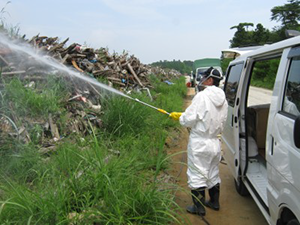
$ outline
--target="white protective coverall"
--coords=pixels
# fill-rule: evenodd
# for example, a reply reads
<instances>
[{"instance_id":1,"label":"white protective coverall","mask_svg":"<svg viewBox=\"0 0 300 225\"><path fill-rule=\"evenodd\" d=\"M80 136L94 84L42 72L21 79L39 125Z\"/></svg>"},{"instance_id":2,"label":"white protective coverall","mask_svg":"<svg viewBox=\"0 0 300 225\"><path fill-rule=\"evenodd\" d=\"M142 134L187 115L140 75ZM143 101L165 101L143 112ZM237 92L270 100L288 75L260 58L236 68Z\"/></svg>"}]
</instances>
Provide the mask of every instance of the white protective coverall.
<instances>
[{"instance_id":1,"label":"white protective coverall","mask_svg":"<svg viewBox=\"0 0 300 225\"><path fill-rule=\"evenodd\" d=\"M192 190L204 187L211 188L220 182L218 165L221 159L221 155L220 142L217 136L222 132L227 116L227 111L228 105L223 90L215 86L209 86L197 94L193 99L191 104L180 117L179 121L181 125L191 128L187 150L188 160L188 168L187 172L188 178L188 185Z\"/></svg>"}]
</instances>

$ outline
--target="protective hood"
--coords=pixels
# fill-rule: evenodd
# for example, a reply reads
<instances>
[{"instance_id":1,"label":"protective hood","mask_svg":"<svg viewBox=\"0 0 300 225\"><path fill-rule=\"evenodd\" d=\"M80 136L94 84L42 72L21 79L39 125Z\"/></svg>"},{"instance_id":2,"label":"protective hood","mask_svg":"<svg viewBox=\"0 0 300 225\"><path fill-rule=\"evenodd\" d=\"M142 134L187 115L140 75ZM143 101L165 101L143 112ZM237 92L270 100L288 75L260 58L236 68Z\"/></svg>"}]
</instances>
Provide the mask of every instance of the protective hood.
<instances>
[{"instance_id":1,"label":"protective hood","mask_svg":"<svg viewBox=\"0 0 300 225\"><path fill-rule=\"evenodd\" d=\"M223 105L225 101L225 95L223 91L223 90L215 86L209 86L204 90L206 94L212 102L216 107L219 107Z\"/></svg>"}]
</instances>

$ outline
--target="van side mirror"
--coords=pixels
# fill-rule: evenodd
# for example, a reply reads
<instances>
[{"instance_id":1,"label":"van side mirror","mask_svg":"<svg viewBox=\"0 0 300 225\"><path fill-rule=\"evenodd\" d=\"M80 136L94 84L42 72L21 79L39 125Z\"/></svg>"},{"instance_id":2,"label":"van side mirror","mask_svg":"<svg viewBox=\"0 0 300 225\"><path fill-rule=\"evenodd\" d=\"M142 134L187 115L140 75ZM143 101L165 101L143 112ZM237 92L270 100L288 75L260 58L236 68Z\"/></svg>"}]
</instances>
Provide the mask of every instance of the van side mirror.
<instances>
[{"instance_id":1,"label":"van side mirror","mask_svg":"<svg viewBox=\"0 0 300 225\"><path fill-rule=\"evenodd\" d=\"M294 128L293 137L294 135L294 143L297 148L300 148L300 116L298 116L295 121Z\"/></svg>"}]
</instances>

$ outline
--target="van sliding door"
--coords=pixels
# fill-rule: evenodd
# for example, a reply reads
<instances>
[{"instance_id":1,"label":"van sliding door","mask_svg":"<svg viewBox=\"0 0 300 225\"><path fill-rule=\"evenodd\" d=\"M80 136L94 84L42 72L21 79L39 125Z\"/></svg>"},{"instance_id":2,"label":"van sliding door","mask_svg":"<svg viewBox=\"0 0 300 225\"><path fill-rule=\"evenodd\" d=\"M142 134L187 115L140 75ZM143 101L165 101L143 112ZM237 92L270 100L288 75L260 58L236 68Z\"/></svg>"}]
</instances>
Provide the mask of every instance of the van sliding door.
<instances>
[{"instance_id":1,"label":"van sliding door","mask_svg":"<svg viewBox=\"0 0 300 225\"><path fill-rule=\"evenodd\" d=\"M239 161L239 140L238 136L239 134L238 129L239 131L238 116L238 107L234 107L239 104L237 101L237 95L239 84L240 79L243 69L244 62L239 63L229 67L226 77L227 77L224 89L228 103L228 113L225 128L222 135L222 139L227 145L223 145L224 157L228 163L229 168L234 176L236 179L238 175Z\"/></svg>"}]
</instances>

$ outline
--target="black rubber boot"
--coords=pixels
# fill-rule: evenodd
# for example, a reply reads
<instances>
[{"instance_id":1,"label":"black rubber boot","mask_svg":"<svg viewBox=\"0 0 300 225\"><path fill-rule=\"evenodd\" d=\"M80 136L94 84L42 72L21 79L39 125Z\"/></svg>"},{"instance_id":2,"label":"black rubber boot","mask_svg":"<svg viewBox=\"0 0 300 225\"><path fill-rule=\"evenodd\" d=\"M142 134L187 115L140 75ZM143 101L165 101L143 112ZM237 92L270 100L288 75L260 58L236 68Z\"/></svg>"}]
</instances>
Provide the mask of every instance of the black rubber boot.
<instances>
[{"instance_id":1,"label":"black rubber boot","mask_svg":"<svg viewBox=\"0 0 300 225\"><path fill-rule=\"evenodd\" d=\"M220 208L219 200L220 192L220 184L218 184L216 185L210 189L209 188L209 192L210 200L205 203L206 206L213 209L214 210L218 211Z\"/></svg>"},{"instance_id":2,"label":"black rubber boot","mask_svg":"<svg viewBox=\"0 0 300 225\"><path fill-rule=\"evenodd\" d=\"M199 189L190 191L192 192L192 198L194 205L190 206L189 206L186 208L187 212L194 214L201 215L199 216L204 216L206 213L205 206L204 208L205 200L205 190L199 188Z\"/></svg>"}]
</instances>

